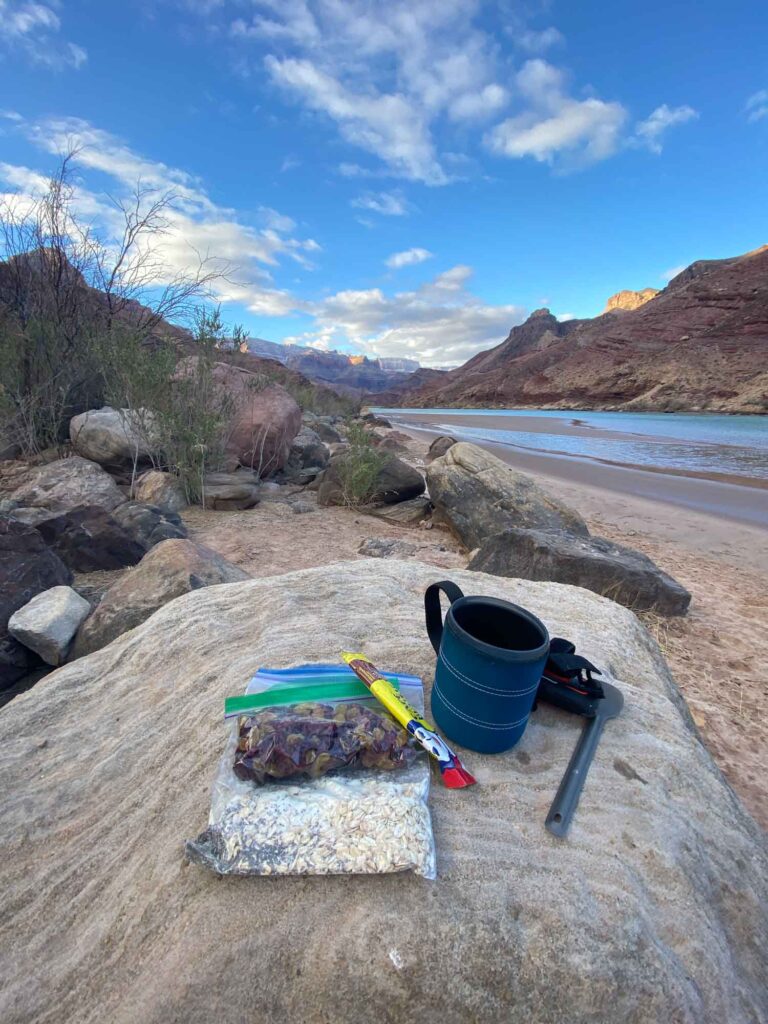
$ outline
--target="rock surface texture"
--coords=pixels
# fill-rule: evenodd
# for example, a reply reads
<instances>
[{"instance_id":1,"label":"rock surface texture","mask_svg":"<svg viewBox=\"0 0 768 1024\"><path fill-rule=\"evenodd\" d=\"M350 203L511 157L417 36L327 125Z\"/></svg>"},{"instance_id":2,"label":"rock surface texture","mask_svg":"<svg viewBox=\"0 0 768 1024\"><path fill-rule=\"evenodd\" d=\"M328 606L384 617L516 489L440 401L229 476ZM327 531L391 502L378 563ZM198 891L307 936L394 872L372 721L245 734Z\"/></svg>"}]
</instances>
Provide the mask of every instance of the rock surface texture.
<instances>
[{"instance_id":1,"label":"rock surface texture","mask_svg":"<svg viewBox=\"0 0 768 1024\"><path fill-rule=\"evenodd\" d=\"M113 465L146 459L151 453L151 415L146 409L135 413L128 409L117 409L107 406L100 409L90 410L74 417L70 422L70 439L76 452L85 458L103 465Z\"/></svg>"},{"instance_id":2,"label":"rock surface texture","mask_svg":"<svg viewBox=\"0 0 768 1024\"><path fill-rule=\"evenodd\" d=\"M209 549L186 540L169 540L160 543L147 554L135 569L118 580L104 595L99 604L78 632L72 652L74 659L99 649L127 631L139 625L159 608L176 598L190 591L217 584L239 582L250 578L247 573Z\"/></svg>"},{"instance_id":3,"label":"rock surface texture","mask_svg":"<svg viewBox=\"0 0 768 1024\"><path fill-rule=\"evenodd\" d=\"M125 496L109 474L92 461L76 456L70 458L60 459L40 467L29 473L26 480L9 496L24 506L42 507L56 513L68 512L80 506L94 506L109 512L125 501Z\"/></svg>"},{"instance_id":4,"label":"rock surface texture","mask_svg":"<svg viewBox=\"0 0 768 1024\"><path fill-rule=\"evenodd\" d=\"M434 655L423 628L423 591L442 571L419 563L381 560L340 564L186 594L105 649L53 673L6 707L0 717L0 877L5 907L0 923L0 1017L5 1024L87 1024L105 1020L130 1024L241 1024L242 1020L358 1024L362 1020L456 1024L482 1020L497 1024L628 1022L632 1024L754 1024L766 1020L765 951L768 946L768 854L764 837L736 799L699 740L657 648L629 610L578 589L453 572L464 591L502 597L526 606L621 682L627 706L606 728L567 842L547 834L543 822L580 728L567 714L542 705L515 750L500 756L464 755L480 785L457 795L435 783L430 797L438 855L436 884L411 876L223 880L184 862L183 841L206 826L212 780L225 740L221 719L223 697L241 692L256 666L338 660L340 649L364 649L377 664L432 678Z\"/></svg>"},{"instance_id":5,"label":"rock surface texture","mask_svg":"<svg viewBox=\"0 0 768 1024\"><path fill-rule=\"evenodd\" d=\"M427 482L431 499L441 517L445 519L466 547L473 549L495 534L511 527L565 531L584 537L589 536L586 524L576 512L546 493L529 477L516 471L487 451L469 443L460 442L451 446L444 456L434 460L427 468Z\"/></svg>"},{"instance_id":6,"label":"rock surface texture","mask_svg":"<svg viewBox=\"0 0 768 1024\"><path fill-rule=\"evenodd\" d=\"M551 581L583 587L608 597L635 610L653 610L662 615L684 615L688 609L692 596L681 584L664 572L647 556L635 550L599 537L582 537L543 531L511 529L487 538L468 565L469 569L496 575L542 581Z\"/></svg>"},{"instance_id":7,"label":"rock surface texture","mask_svg":"<svg viewBox=\"0 0 768 1024\"><path fill-rule=\"evenodd\" d=\"M57 586L39 594L11 616L8 625L8 631L16 640L35 653L49 665L57 666L63 663L70 644L81 623L91 611L89 603L69 586Z\"/></svg>"},{"instance_id":8,"label":"rock surface texture","mask_svg":"<svg viewBox=\"0 0 768 1024\"><path fill-rule=\"evenodd\" d=\"M35 528L0 515L0 689L10 686L24 674L30 659L22 646L8 632L8 622L12 615L38 594L51 588L72 583L72 574L56 554L48 549L42 537Z\"/></svg>"}]
</instances>

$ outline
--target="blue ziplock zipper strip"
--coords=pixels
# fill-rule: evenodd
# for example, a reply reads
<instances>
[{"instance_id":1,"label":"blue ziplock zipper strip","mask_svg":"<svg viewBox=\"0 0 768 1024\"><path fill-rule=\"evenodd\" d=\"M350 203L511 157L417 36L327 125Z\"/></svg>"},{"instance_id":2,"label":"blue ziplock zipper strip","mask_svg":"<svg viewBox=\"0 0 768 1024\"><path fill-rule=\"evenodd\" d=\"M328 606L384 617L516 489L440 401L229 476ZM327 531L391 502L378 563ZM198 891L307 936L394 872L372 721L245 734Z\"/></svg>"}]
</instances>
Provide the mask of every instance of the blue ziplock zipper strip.
<instances>
[{"instance_id":1,"label":"blue ziplock zipper strip","mask_svg":"<svg viewBox=\"0 0 768 1024\"><path fill-rule=\"evenodd\" d=\"M259 669L253 678L276 677L282 679L294 677L300 679L306 676L337 675L346 678L356 677L354 672L345 664L332 664L321 663L317 664L306 664L284 669L277 669L265 668ZM396 672L382 672L382 676L389 681L396 679L414 685L421 685L421 679L415 676Z\"/></svg>"},{"instance_id":2,"label":"blue ziplock zipper strip","mask_svg":"<svg viewBox=\"0 0 768 1024\"><path fill-rule=\"evenodd\" d=\"M227 698L225 705L225 717L230 718L246 712L252 704L254 709L293 703L292 691L296 692L295 701L325 699L335 703L358 701L375 704L376 700L347 665L309 664L285 669L261 669L251 678L242 697ZM417 676L382 673L419 710L423 710L424 701L422 680ZM270 706L269 693L274 692L275 704Z\"/></svg>"}]
</instances>

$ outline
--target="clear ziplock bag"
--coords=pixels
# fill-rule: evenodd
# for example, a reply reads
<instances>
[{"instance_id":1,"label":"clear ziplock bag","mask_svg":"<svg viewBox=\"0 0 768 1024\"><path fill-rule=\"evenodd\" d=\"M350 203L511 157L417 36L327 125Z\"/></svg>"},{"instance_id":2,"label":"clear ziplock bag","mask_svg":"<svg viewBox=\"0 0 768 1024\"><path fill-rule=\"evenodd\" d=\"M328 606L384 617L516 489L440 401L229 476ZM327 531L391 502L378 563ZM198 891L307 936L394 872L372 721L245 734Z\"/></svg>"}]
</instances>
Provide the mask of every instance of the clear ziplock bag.
<instances>
[{"instance_id":1,"label":"clear ziplock bag","mask_svg":"<svg viewBox=\"0 0 768 1024\"><path fill-rule=\"evenodd\" d=\"M428 759L402 737L392 740L402 732L346 665L306 665L284 670L259 670L249 683L244 696L227 699L225 713L231 722L229 738L214 783L208 829L185 845L190 859L221 874L300 874L383 873L410 869L428 878L435 878L435 850L427 801L430 776ZM419 711L424 708L423 686L417 677L387 673L387 677ZM313 777L317 757L329 757L331 773Z\"/></svg>"}]
</instances>

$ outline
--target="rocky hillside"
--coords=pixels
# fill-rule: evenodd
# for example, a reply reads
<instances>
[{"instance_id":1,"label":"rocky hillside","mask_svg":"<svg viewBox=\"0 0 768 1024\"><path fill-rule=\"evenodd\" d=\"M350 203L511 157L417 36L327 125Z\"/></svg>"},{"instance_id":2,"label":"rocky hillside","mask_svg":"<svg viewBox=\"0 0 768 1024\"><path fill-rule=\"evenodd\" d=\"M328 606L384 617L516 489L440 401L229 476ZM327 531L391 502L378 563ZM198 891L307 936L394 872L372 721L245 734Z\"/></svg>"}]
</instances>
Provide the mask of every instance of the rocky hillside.
<instances>
[{"instance_id":1,"label":"rocky hillside","mask_svg":"<svg viewBox=\"0 0 768 1024\"><path fill-rule=\"evenodd\" d=\"M336 351L321 351L304 346L279 344L258 338L248 339L248 351L255 356L275 360L289 368L300 372L312 380L334 387L342 391L380 392L402 383L409 374L419 370L419 362L409 359L370 359Z\"/></svg>"},{"instance_id":2,"label":"rocky hillside","mask_svg":"<svg viewBox=\"0 0 768 1024\"><path fill-rule=\"evenodd\" d=\"M536 311L497 347L477 355L463 366L448 372L432 371L429 380L408 379L403 387L387 393L388 402L412 406L497 407L513 405L527 407L750 412L768 412L768 245L742 256L728 259L695 262L674 278L664 290L634 310L614 309L592 319L559 322L547 309Z\"/></svg>"},{"instance_id":3,"label":"rocky hillside","mask_svg":"<svg viewBox=\"0 0 768 1024\"><path fill-rule=\"evenodd\" d=\"M608 299L604 313L617 309L631 311L636 309L643 305L660 293L657 289L650 288L646 288L638 291L623 290L613 295Z\"/></svg>"}]
</instances>

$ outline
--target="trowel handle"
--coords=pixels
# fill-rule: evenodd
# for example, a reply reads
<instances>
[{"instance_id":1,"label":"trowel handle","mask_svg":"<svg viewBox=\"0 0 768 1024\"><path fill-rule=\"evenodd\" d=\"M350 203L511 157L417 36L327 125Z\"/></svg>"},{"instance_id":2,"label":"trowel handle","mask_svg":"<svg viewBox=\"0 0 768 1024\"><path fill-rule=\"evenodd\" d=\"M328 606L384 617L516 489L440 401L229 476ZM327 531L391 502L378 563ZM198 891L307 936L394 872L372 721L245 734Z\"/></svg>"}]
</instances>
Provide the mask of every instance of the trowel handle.
<instances>
[{"instance_id":1,"label":"trowel handle","mask_svg":"<svg viewBox=\"0 0 768 1024\"><path fill-rule=\"evenodd\" d=\"M599 716L587 720L579 738L546 819L545 826L552 834L562 837L566 835L583 789L587 774L601 735L605 719Z\"/></svg>"}]
</instances>

